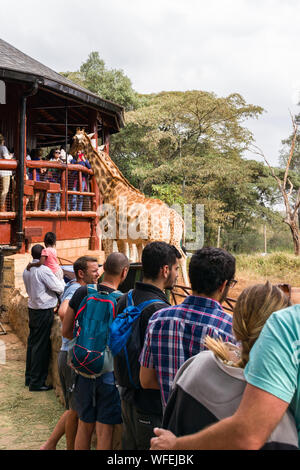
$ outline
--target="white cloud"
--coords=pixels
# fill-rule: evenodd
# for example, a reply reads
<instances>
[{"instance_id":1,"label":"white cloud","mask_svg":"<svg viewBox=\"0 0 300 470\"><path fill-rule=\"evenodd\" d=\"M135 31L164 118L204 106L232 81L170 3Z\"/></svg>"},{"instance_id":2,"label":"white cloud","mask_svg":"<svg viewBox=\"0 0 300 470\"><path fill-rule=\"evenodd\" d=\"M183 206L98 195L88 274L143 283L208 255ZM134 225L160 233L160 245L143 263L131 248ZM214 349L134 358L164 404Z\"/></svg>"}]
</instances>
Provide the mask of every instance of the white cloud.
<instances>
[{"instance_id":1,"label":"white cloud","mask_svg":"<svg viewBox=\"0 0 300 470\"><path fill-rule=\"evenodd\" d=\"M26 53L57 71L77 70L92 50L98 50L108 67L122 68L132 81L134 88L140 92L157 92L163 90L201 89L215 92L220 96L235 92L241 93L248 102L263 106L268 112L257 121L248 122L259 144L270 157L272 163L276 163L281 140L289 134L291 129L289 109L297 113L298 90L300 86L300 65L297 59L300 40L298 22L300 11L300 3L296 0L201 0L131 0L126 2L119 0L88 0L84 2L77 0L54 0L46 5L36 0L29 0L25 2L0 0L5 6L5 19L1 26L1 37Z\"/></svg>"}]
</instances>

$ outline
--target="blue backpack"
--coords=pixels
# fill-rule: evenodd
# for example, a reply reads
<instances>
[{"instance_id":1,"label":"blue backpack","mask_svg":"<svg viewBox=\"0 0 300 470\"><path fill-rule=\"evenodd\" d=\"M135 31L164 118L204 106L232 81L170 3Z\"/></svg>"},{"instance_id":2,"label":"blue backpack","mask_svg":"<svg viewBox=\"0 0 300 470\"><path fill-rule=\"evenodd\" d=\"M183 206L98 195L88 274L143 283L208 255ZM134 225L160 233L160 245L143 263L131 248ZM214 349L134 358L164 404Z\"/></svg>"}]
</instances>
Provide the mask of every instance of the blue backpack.
<instances>
[{"instance_id":1,"label":"blue backpack","mask_svg":"<svg viewBox=\"0 0 300 470\"><path fill-rule=\"evenodd\" d=\"M111 352L114 357L114 372L116 381L120 386L128 388L140 388L139 374L140 366L138 360L142 347L140 335L140 323L138 320L143 310L149 305L153 303L159 303L166 305L161 299L153 299L143 302L138 305L133 304L132 294L133 290L129 290L127 297L127 305L124 310L120 313L112 323L110 327L110 333L108 345Z\"/></svg>"},{"instance_id":2,"label":"blue backpack","mask_svg":"<svg viewBox=\"0 0 300 470\"><path fill-rule=\"evenodd\" d=\"M88 285L87 288L88 293L81 303L75 317L71 357L71 365L78 373L88 377L97 377L104 373L113 371L113 358L109 350L108 345L109 328L115 316L115 311L118 298L123 294L119 291L115 291L111 293L97 290L94 285Z\"/></svg>"}]
</instances>

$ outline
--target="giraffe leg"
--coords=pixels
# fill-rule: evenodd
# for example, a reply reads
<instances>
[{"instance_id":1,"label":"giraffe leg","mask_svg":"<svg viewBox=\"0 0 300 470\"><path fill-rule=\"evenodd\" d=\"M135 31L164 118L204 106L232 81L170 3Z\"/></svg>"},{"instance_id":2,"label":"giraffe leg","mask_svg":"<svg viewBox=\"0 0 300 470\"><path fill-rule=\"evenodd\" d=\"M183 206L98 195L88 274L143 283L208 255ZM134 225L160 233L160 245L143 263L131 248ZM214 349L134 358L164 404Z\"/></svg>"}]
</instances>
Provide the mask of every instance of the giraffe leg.
<instances>
[{"instance_id":1,"label":"giraffe leg","mask_svg":"<svg viewBox=\"0 0 300 470\"><path fill-rule=\"evenodd\" d=\"M137 260L139 262L141 262L142 257L142 253L144 246L145 245L141 242L136 245L137 249L137 255L138 253Z\"/></svg>"},{"instance_id":2,"label":"giraffe leg","mask_svg":"<svg viewBox=\"0 0 300 470\"><path fill-rule=\"evenodd\" d=\"M113 251L113 241L114 240L106 238L108 239L102 239L102 245L105 255L105 260Z\"/></svg>"},{"instance_id":3,"label":"giraffe leg","mask_svg":"<svg viewBox=\"0 0 300 470\"><path fill-rule=\"evenodd\" d=\"M117 240L118 251L121 253L122 253L128 257L128 243L124 240Z\"/></svg>"},{"instance_id":4,"label":"giraffe leg","mask_svg":"<svg viewBox=\"0 0 300 470\"><path fill-rule=\"evenodd\" d=\"M182 257L179 261L183 279L184 283L184 285L189 287L190 285L190 284L187 273L187 257L181 250Z\"/></svg>"},{"instance_id":5,"label":"giraffe leg","mask_svg":"<svg viewBox=\"0 0 300 470\"><path fill-rule=\"evenodd\" d=\"M129 258L130 262L135 262L136 258L135 253L135 248L134 250L135 245L132 243L128 243L129 254Z\"/></svg>"}]
</instances>

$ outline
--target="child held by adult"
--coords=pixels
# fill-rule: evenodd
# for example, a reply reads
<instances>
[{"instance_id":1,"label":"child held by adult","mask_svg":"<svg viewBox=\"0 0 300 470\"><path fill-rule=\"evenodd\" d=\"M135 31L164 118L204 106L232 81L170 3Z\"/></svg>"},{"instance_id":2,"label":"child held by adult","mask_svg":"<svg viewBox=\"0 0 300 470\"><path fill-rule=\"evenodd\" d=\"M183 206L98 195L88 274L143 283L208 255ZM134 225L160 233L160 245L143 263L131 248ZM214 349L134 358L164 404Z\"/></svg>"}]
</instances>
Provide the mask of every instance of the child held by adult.
<instances>
[{"instance_id":1,"label":"child held by adult","mask_svg":"<svg viewBox=\"0 0 300 470\"><path fill-rule=\"evenodd\" d=\"M59 280L63 280L63 272L61 267L60 267L55 246L56 246L56 237L55 233L51 232L47 232L44 238L44 243L45 247L42 252L40 262L33 266L38 267L44 265L50 268L51 270ZM26 270L29 270L33 265L33 263L29 263Z\"/></svg>"}]
</instances>

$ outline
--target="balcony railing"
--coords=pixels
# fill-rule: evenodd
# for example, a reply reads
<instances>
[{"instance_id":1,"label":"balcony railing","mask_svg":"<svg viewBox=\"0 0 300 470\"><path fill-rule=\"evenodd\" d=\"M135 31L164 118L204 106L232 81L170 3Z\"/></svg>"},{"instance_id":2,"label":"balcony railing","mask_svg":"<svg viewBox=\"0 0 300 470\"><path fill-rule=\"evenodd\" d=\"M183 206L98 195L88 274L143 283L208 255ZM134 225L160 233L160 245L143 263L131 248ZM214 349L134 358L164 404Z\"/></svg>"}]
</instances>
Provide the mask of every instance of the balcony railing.
<instances>
[{"instance_id":1,"label":"balcony railing","mask_svg":"<svg viewBox=\"0 0 300 470\"><path fill-rule=\"evenodd\" d=\"M36 161L26 160L26 167L24 185L24 192L26 212L26 218L43 217L69 217L92 218L96 217L96 212L99 201L99 196L97 184L93 175L93 171L79 164L69 165L51 161ZM2 204L0 208L0 219L13 219L16 215L17 191L15 173L18 162L15 160L0 160L0 193ZM5 180L1 177L3 170L7 176ZM8 186L8 192L4 194Z\"/></svg>"}]
</instances>

